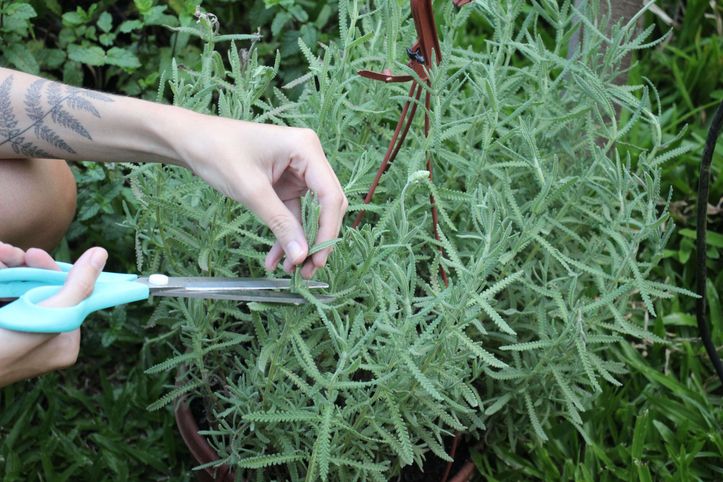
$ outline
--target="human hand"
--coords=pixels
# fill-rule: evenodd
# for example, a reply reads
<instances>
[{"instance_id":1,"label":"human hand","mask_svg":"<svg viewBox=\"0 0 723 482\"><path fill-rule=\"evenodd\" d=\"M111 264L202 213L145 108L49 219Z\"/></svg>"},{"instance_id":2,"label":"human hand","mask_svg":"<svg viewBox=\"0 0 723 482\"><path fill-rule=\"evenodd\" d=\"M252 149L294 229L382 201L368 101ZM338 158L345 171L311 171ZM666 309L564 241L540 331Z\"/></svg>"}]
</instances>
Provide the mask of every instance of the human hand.
<instances>
[{"instance_id":1,"label":"human hand","mask_svg":"<svg viewBox=\"0 0 723 482\"><path fill-rule=\"evenodd\" d=\"M291 272L296 265L304 263L301 273L304 278L311 278L316 270L326 264L331 248L320 251L306 260L309 249L301 222L301 198L309 189L317 194L321 209L319 227L315 244L337 238L348 203L340 184L324 153L318 137L313 130L238 121L224 118L188 113L196 117L187 124L192 128L183 136L189 142L180 141L179 155L182 162L219 191L247 206L272 230L277 240L267 255L264 265L268 271L274 270L285 253L284 271Z\"/></svg>"},{"instance_id":2,"label":"human hand","mask_svg":"<svg viewBox=\"0 0 723 482\"><path fill-rule=\"evenodd\" d=\"M72 366L77 358L80 345L80 330L58 334L48 334L26 333L0 329L0 387L10 384L22 379L31 378L47 372ZM73 266L65 284L58 293L40 303L41 306L59 308L73 306L79 303L92 293L96 281L103 269L107 258L107 252L101 248L92 248L84 253ZM59 270L58 265L47 252L39 249L30 249L26 252L18 248L0 242L0 269L25 266L44 269Z\"/></svg>"},{"instance_id":3,"label":"human hand","mask_svg":"<svg viewBox=\"0 0 723 482\"><path fill-rule=\"evenodd\" d=\"M28 149L47 151L50 157L72 160L94 159L102 162L121 161L170 163L188 167L222 193L248 206L273 232L278 241L269 251L265 263L267 269L273 270L286 253L284 268L287 272L303 263L302 276L310 278L315 270L325 265L332 248L320 251L307 260L309 249L301 224L301 197L309 190L316 192L321 209L316 245L337 237L348 204L341 187L324 153L318 137L312 130L247 122L196 113L183 108L73 88L55 83L47 83L35 76L0 67L0 80L12 87L8 109L14 112L24 112L28 93L36 89L50 89L68 93L53 101L51 94L39 96L39 109L49 112L65 108L71 97L92 107L74 112L80 127L63 133L62 148L48 143L46 139L27 132ZM26 158L29 152L15 152L7 142L0 150L0 156L6 159ZM77 134L80 128L88 130L87 135Z\"/></svg>"},{"instance_id":4,"label":"human hand","mask_svg":"<svg viewBox=\"0 0 723 482\"><path fill-rule=\"evenodd\" d=\"M101 162L120 161L172 163L188 167L221 192L247 206L272 230L278 241L270 250L265 262L266 268L273 271L285 253L284 269L288 271L303 263L302 276L309 279L315 270L325 265L332 248L320 251L307 260L309 248L301 224L301 196L310 190L317 194L321 208L319 227L315 244L331 240L338 235L348 203L341 187L324 153L318 137L312 130L247 122L196 113L187 109L48 83L35 76L0 67L0 81L6 82L11 92L8 111L25 112L27 96L36 89L68 93L54 100L52 95L39 95L38 108L46 112L58 112L66 107L72 98L93 108L76 110L79 129L66 129L59 147L38 135L27 133L27 152L15 152L9 142L0 147L0 155L5 159L28 158L28 152L47 151L50 157L72 160L94 159ZM87 135L77 133L81 128Z\"/></svg>"}]
</instances>

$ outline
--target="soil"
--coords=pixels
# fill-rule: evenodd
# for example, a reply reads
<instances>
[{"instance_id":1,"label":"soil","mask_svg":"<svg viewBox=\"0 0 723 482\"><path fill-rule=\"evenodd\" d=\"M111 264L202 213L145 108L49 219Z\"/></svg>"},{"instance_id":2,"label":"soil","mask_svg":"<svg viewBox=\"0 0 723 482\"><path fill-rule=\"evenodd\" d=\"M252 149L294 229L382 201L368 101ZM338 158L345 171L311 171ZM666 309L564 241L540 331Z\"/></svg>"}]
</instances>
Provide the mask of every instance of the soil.
<instances>
[{"instance_id":1,"label":"soil","mask_svg":"<svg viewBox=\"0 0 723 482\"><path fill-rule=\"evenodd\" d=\"M206 408L201 398L193 398L189 404L192 414L198 425L199 430L209 430L210 426L209 425Z\"/></svg>"},{"instance_id":2,"label":"soil","mask_svg":"<svg viewBox=\"0 0 723 482\"><path fill-rule=\"evenodd\" d=\"M401 482L440 482L446 470L448 463L433 454L429 453L426 459L422 470L416 465L405 466L402 471L399 480ZM460 442L454 458L455 460L449 475L450 478L460 470L469 457L469 447L464 438ZM450 438L445 445L447 453L449 453L453 440Z\"/></svg>"}]
</instances>

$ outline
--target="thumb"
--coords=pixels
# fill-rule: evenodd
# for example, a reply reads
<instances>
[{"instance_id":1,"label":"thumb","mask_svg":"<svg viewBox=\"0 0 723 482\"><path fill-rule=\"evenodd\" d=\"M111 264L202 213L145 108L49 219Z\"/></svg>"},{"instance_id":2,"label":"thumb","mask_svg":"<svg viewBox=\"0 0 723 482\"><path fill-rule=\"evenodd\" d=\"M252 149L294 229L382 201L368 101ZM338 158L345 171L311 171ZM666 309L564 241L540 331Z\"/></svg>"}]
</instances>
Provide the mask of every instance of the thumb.
<instances>
[{"instance_id":1,"label":"thumb","mask_svg":"<svg viewBox=\"0 0 723 482\"><path fill-rule=\"evenodd\" d=\"M271 230L278 240L286 255L288 261L295 265L302 263L307 258L308 248L303 229L299 221L281 200L270 185L265 189L258 189L254 198L247 201L248 207L258 215L261 219Z\"/></svg>"},{"instance_id":2,"label":"thumb","mask_svg":"<svg viewBox=\"0 0 723 482\"><path fill-rule=\"evenodd\" d=\"M108 255L105 249L96 247L88 250L77 260L70 272L64 285L58 293L40 303L41 306L53 308L71 307L76 305L92 294L95 284L105 265Z\"/></svg>"}]
</instances>

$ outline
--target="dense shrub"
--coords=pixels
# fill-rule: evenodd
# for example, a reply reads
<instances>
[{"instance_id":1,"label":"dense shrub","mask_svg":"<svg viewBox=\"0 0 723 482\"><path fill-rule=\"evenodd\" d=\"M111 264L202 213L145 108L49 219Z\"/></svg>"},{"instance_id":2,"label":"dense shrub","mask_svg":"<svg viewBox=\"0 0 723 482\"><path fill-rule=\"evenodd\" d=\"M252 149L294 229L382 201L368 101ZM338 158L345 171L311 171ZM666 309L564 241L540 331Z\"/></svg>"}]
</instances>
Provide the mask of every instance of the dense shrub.
<instances>
[{"instance_id":1,"label":"dense shrub","mask_svg":"<svg viewBox=\"0 0 723 482\"><path fill-rule=\"evenodd\" d=\"M675 154L663 141L649 87L616 86L613 82L624 54L644 46L645 36L634 36L629 26L615 26L606 42L591 11L575 12L568 5L542 1L531 8L516 1L479 2L459 13L450 7L442 9L444 62L432 71L430 137L414 133L383 181L361 229L346 227L327 268L318 276L329 283L337 301L325 306L299 287L310 303L299 308L164 299L151 319L177 335L177 356L150 370L154 373L185 365L180 385L152 407L157 408L184 394L203 398L211 427L208 431L223 461L266 480L262 467L270 466L278 477L333 480L388 479L404 465L423 462L432 453L446 459L442 440L459 430L485 437L489 443L511 443L532 437L545 441L549 421L567 419L583 433L581 413L594 404L603 383L613 383L626 368L608 357L609 348L631 337L659 341L636 321L655 315L653 300L683 291L650 279L672 227L665 209L660 210L660 165ZM299 40L309 71L293 85L305 85L297 101L276 87L266 96L278 68L261 66L257 49L242 57L236 45L219 52L206 24L203 60L197 72L174 67L169 81L175 104L224 116L315 128L350 199L359 199L369 186L405 92L404 86L378 85L355 76L358 68L375 67L401 53L414 35L398 2L339 2L340 39L317 50ZM142 207L135 221L140 270L185 274L264 276L261 260L272 239L253 216L195 179L189 172L152 165L134 169L133 186ZM462 28L473 8L494 34L483 51L453 48L454 31ZM617 149L633 126L648 125L654 140L652 147L639 146L637 158L621 157ZM439 208L441 242L434 241L428 211L430 194ZM583 28L583 41L576 52L565 52L572 31ZM428 153L434 159L434 183L429 181L425 165ZM451 274L448 288L437 277L440 266ZM555 34L544 38L537 33L543 26ZM629 120L619 123L618 110Z\"/></svg>"}]
</instances>

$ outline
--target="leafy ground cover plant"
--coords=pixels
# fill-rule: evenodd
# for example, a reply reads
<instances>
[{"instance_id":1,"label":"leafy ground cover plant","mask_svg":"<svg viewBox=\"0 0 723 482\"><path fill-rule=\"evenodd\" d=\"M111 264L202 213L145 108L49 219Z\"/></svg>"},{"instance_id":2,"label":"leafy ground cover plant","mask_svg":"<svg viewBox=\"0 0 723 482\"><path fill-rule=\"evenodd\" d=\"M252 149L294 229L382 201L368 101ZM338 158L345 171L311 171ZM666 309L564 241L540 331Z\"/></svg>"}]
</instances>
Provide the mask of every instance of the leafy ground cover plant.
<instances>
[{"instance_id":1,"label":"leafy ground cover plant","mask_svg":"<svg viewBox=\"0 0 723 482\"><path fill-rule=\"evenodd\" d=\"M193 67L199 52L186 33L176 33L168 27L190 27L196 20L196 8L204 8L224 18L223 33L238 31L257 31L266 41L258 47L263 56L272 57L279 50L285 66L279 77L287 81L299 76L304 67L298 48L298 38L302 39L309 45L327 41L334 30L335 2L317 2L305 0L177 0L170 2L157 2L153 0L73 2L4 0L0 4L0 63L34 74L51 75L67 83L138 96L153 94L160 72L168 67L172 57Z\"/></svg>"},{"instance_id":2,"label":"leafy ground cover plant","mask_svg":"<svg viewBox=\"0 0 723 482\"><path fill-rule=\"evenodd\" d=\"M186 365L180 384L151 408L158 408L185 393L204 398L210 436L225 463L263 479L265 469L279 477L331 480L386 479L434 454L447 460L442 440L461 430L513 448L518 440L548 440L547 425L564 418L583 431L581 414L592 406L604 383L613 383L626 366L609 358L610 348L633 338L664 342L633 319L656 316L653 301L687 291L650 279L672 229L666 209L660 209L660 166L675 154L661 136L651 87L614 85L619 63L627 52L645 47L646 35L634 36L629 26L615 26L606 38L588 5L583 12L566 3L538 2L531 9L512 1L473 5L495 33L482 51L456 49L448 40L469 14L443 8L445 61L431 72L433 101L430 137L416 135L384 178L373 205L352 205L373 214L360 229L345 229L327 269L321 275L338 299L327 306L312 299L306 307L234 306L221 302L162 301L152 320L180 334L177 356L149 370L153 373ZM412 36L397 3L339 2L340 40L314 52L300 41L310 72L291 85L307 83L299 100L291 101L281 88L263 96L277 68L260 66L254 51L244 59L232 45L226 59L207 42L200 72L173 71L170 86L176 104L225 116L315 128L351 200L367 191L397 110L388 99L405 100L403 89L374 85L355 76L356 69L383 62ZM252 216L196 181L190 173L151 166L136 169L132 183L143 207L137 219L139 268L176 274L263 275L260 260L270 240ZM647 125L653 137L652 149L641 148L636 159L620 156L617 147L637 122ZM440 212L440 242L435 241L426 212L431 194ZM586 31L579 50L567 57L567 39L578 27ZM424 169L427 152L435 159L434 184ZM553 27L555 37L545 42L537 31L542 24ZM448 288L436 277L441 265L451 274ZM628 122L619 123L615 109L631 113Z\"/></svg>"},{"instance_id":3,"label":"leafy ground cover plant","mask_svg":"<svg viewBox=\"0 0 723 482\"><path fill-rule=\"evenodd\" d=\"M27 72L52 76L72 85L83 85L105 90L113 90L132 95L140 95L157 83L160 68L169 62L172 54L171 46L159 48L155 43L160 39L169 37L172 33L162 25L174 26L193 22L191 6L186 2L174 2L174 11L163 5L154 5L153 1L117 2L104 1L89 2L79 5L75 2L30 2L13 0L0 2L0 25L2 52L0 62ZM183 47L186 39L182 38L173 45ZM173 52L179 56L184 52L182 47Z\"/></svg>"}]
</instances>

